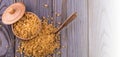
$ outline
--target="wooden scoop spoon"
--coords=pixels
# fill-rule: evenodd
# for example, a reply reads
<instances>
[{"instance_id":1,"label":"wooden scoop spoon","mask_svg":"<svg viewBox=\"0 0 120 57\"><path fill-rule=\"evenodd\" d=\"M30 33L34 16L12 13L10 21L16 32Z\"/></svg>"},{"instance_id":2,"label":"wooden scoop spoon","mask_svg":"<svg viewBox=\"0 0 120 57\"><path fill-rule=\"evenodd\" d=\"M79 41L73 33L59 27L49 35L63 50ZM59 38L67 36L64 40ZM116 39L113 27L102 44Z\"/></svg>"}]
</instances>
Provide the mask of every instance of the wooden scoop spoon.
<instances>
[{"instance_id":1,"label":"wooden scoop spoon","mask_svg":"<svg viewBox=\"0 0 120 57\"><path fill-rule=\"evenodd\" d=\"M68 17L65 21L58 29L58 30L55 31L55 35L56 34L66 26L77 17L77 12L74 12L73 14Z\"/></svg>"}]
</instances>

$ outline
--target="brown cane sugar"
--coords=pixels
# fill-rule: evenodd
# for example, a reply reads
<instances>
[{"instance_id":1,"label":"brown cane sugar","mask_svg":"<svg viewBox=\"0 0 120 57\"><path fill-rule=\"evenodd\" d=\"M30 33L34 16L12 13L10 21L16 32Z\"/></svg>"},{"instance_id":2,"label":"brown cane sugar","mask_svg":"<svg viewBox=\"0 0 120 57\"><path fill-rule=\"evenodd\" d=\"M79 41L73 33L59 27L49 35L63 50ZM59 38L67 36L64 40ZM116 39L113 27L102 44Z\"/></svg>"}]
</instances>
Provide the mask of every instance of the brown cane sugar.
<instances>
[{"instance_id":1,"label":"brown cane sugar","mask_svg":"<svg viewBox=\"0 0 120 57\"><path fill-rule=\"evenodd\" d=\"M48 20L46 19L44 19L41 25L42 26L41 30L38 35L34 38L30 40L26 41L22 40L19 42L21 43L19 49L18 50L19 52L23 52L25 56L40 57L48 57L46 56L51 57L52 57L52 54L54 54L56 49L59 49L60 47L60 38L58 34L53 34L53 32L54 32L58 29L56 28L51 24L48 24Z\"/></svg>"},{"instance_id":2,"label":"brown cane sugar","mask_svg":"<svg viewBox=\"0 0 120 57\"><path fill-rule=\"evenodd\" d=\"M36 33L40 31L40 28L41 24L40 26L41 22L38 17L34 14L30 12L26 12L22 18L20 20L13 24L13 31L15 35L23 39L30 38L32 38L39 33Z\"/></svg>"}]
</instances>

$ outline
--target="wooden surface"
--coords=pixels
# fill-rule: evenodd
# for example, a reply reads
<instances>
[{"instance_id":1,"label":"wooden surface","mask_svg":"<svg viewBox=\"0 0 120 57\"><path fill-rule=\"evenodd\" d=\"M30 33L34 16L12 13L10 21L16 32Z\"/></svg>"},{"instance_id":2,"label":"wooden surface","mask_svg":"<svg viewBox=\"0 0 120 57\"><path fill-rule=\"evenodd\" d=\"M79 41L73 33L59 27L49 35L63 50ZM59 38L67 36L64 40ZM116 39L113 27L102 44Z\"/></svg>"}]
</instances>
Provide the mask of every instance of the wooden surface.
<instances>
[{"instance_id":1,"label":"wooden surface","mask_svg":"<svg viewBox=\"0 0 120 57\"><path fill-rule=\"evenodd\" d=\"M88 26L86 25L88 25L87 21L88 23L87 16L87 0L74 0L76 1L72 0L11 0L9 1L19 2L23 2L26 6L27 9L25 10L33 12L39 16L41 19L43 15L44 16L47 17L52 17L54 18L53 22L54 22L53 24L57 27L58 27L61 25L57 23L63 23L63 22L71 13L76 12L78 13L78 17L71 23L61 31L61 55L54 54L55 57L88 57L88 32L87 34L88 30ZM13 48L12 51L9 52L12 53L12 56L9 57L17 56L18 57L22 57L25 55L23 54L17 53L16 51L18 48L20 39L19 39L16 37L14 37L9 27L7 31L10 31L8 34L8 35L12 35L11 39L13 38L12 42L10 42L10 44L14 43L15 44L11 47ZM46 8L45 9L44 4L47 4L48 6L48 8ZM9 3L8 0L3 0L8 2L5 3ZM60 16L56 15L59 14L60 14ZM2 12L5 10L1 11ZM52 23L51 21L50 23Z\"/></svg>"},{"instance_id":2,"label":"wooden surface","mask_svg":"<svg viewBox=\"0 0 120 57\"><path fill-rule=\"evenodd\" d=\"M119 4L120 6L120 0L89 0L88 3L89 7L88 12L89 10L89 57L120 57L120 9Z\"/></svg>"},{"instance_id":3,"label":"wooden surface","mask_svg":"<svg viewBox=\"0 0 120 57\"><path fill-rule=\"evenodd\" d=\"M57 0L53 1L55 2L55 12L59 13L60 14L62 15L57 17L56 15L57 20L56 18L56 22L60 22L61 20L61 24L65 19L65 18L71 14L71 13L76 12L78 13L77 19L75 20L66 27L61 31L61 45L67 47L65 48L61 48L61 53L62 51L61 57L88 57L88 39L87 35L88 37L87 31L88 33L87 23L88 25L87 21L88 23L87 16L87 0L74 0L76 1L72 0L62 0L56 1Z\"/></svg>"},{"instance_id":4,"label":"wooden surface","mask_svg":"<svg viewBox=\"0 0 120 57\"><path fill-rule=\"evenodd\" d=\"M120 57L120 34L120 7L117 5L120 5L120 2L119 4L118 0L0 0L0 24L2 25L0 28L0 57L12 57L16 56L18 57L22 57L25 55L23 54L17 53L16 50L18 49L19 43L20 40L14 36L11 30L10 26L9 26L2 24L1 20L1 16L6 7L13 3L14 2L20 2L20 1L25 3L28 12L29 11L33 12L36 14L41 18L43 17L41 16L49 17L53 17L53 21L49 19L49 23L52 23L56 26L54 27L58 27L61 25L58 23L63 23L63 22L71 13L76 12L78 13L78 17L66 27L61 31L61 47L60 52L61 50L61 55L54 54L54 57ZM44 4L48 4L48 8L46 8L45 9ZM53 22L50 22L51 21Z\"/></svg>"},{"instance_id":5,"label":"wooden surface","mask_svg":"<svg viewBox=\"0 0 120 57\"><path fill-rule=\"evenodd\" d=\"M0 31L0 57L14 57L14 50L15 52L14 47L14 35L12 34L10 26L4 25L1 21L1 17L3 12L9 5L13 3L13 1L7 0L0 0L0 26L1 24Z\"/></svg>"},{"instance_id":6,"label":"wooden surface","mask_svg":"<svg viewBox=\"0 0 120 57\"><path fill-rule=\"evenodd\" d=\"M87 11L87 0L68 0L67 3L67 16L71 14L73 12L77 12L78 14L77 19L72 22L72 23L68 25L66 29L67 29L67 36L68 46L67 44L68 48L68 57L88 57L88 26Z\"/></svg>"}]
</instances>

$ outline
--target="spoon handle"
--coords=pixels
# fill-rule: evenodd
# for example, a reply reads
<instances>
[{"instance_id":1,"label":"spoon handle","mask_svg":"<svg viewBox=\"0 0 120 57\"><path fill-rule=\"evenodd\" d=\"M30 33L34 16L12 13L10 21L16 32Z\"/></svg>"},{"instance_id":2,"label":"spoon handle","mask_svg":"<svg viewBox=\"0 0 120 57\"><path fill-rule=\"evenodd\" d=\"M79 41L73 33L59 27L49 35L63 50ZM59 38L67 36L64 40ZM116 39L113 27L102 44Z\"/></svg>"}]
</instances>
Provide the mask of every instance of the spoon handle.
<instances>
[{"instance_id":1,"label":"spoon handle","mask_svg":"<svg viewBox=\"0 0 120 57\"><path fill-rule=\"evenodd\" d=\"M56 34L57 33L66 26L77 17L77 12L74 12L73 14L68 17L58 29L55 33Z\"/></svg>"}]
</instances>

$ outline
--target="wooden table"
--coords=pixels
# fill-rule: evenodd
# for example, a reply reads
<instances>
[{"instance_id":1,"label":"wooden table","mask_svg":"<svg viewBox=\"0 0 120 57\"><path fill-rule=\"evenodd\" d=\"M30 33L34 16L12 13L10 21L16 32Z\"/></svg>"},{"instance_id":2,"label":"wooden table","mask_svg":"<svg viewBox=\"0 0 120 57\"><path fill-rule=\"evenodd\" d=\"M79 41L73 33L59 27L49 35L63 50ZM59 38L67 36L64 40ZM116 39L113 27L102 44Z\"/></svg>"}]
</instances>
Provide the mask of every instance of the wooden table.
<instances>
[{"instance_id":1,"label":"wooden table","mask_svg":"<svg viewBox=\"0 0 120 57\"><path fill-rule=\"evenodd\" d=\"M66 48L61 48L61 55L56 55L56 54L53 56L58 57L88 57L88 33L87 33L88 31L87 26L88 28L87 9L87 0L0 0L0 23L2 26L0 28L0 57L23 57L24 54L20 54L15 51L18 49L19 43L20 40L16 37L13 34L11 30L11 29L10 25L6 25L2 24L1 19L2 14L5 9L11 4L17 2L23 2L26 6L26 11L30 11L35 13L36 14L41 18L44 16L50 18L48 17L53 17L53 19L52 23L57 27L61 24L58 23L62 23L66 18L68 16L72 13L74 12L78 12L78 16L76 20L75 20L66 27L61 31L61 47L65 46L64 47ZM48 7L44 7L44 5L48 5ZM2 48L3 47L5 48Z\"/></svg>"}]
</instances>

